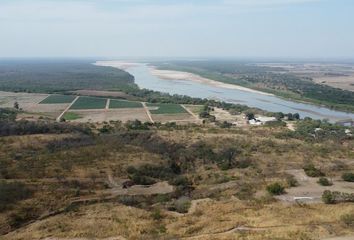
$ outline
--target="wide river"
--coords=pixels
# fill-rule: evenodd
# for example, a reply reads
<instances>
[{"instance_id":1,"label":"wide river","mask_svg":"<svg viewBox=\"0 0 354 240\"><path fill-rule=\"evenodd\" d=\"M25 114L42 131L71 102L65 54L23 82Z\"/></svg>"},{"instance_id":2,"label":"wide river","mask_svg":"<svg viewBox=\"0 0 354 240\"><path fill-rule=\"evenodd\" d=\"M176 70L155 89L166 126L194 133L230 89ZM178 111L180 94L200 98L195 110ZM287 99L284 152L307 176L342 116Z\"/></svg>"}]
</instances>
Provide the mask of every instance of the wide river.
<instances>
[{"instance_id":1,"label":"wide river","mask_svg":"<svg viewBox=\"0 0 354 240\"><path fill-rule=\"evenodd\" d=\"M229 89L222 87L218 87L188 80L168 80L162 79L151 74L149 68L145 65L139 65L125 70L135 77L135 82L139 87L171 94L187 95L192 97L213 99L238 104L242 104L272 112L295 113L299 113L301 117L310 117L314 119L329 119L331 122L346 119L354 119L354 114L336 111L330 109L309 104L295 102L283 99L270 95L265 95L260 93L244 91L235 89Z\"/></svg>"}]
</instances>

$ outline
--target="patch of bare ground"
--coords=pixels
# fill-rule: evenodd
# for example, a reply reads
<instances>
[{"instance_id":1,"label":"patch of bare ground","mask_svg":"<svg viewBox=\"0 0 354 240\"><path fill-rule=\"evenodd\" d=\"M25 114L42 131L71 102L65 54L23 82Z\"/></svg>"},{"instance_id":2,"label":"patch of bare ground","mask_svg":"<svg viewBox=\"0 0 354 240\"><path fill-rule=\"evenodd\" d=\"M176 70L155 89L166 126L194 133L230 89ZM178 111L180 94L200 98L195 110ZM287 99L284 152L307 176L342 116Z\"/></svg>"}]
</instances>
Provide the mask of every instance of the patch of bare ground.
<instances>
[{"instance_id":1,"label":"patch of bare ground","mask_svg":"<svg viewBox=\"0 0 354 240\"><path fill-rule=\"evenodd\" d=\"M139 63L135 63L124 61L98 61L93 65L99 66L103 66L119 68L120 69L125 70L129 68L138 66L140 65Z\"/></svg>"},{"instance_id":2,"label":"patch of bare ground","mask_svg":"<svg viewBox=\"0 0 354 240\"><path fill-rule=\"evenodd\" d=\"M181 113L177 114L152 114L152 119L156 122L160 122L164 123L169 122L178 122L179 124L188 123L197 123L198 121L197 119L188 113Z\"/></svg>"},{"instance_id":3,"label":"patch of bare ground","mask_svg":"<svg viewBox=\"0 0 354 240\"><path fill-rule=\"evenodd\" d=\"M5 92L4 92L0 91L0 107L5 107L11 108L13 107L15 102L19 103L19 107L26 111L33 112L50 112L55 111L50 108L51 107L45 106L41 107L38 103L45 99L49 95L47 94L23 93Z\"/></svg>"},{"instance_id":4,"label":"patch of bare ground","mask_svg":"<svg viewBox=\"0 0 354 240\"><path fill-rule=\"evenodd\" d=\"M151 74L158 77L162 79L171 80L176 80L191 81L200 83L205 84L211 86L228 89L235 89L243 91L256 93L266 95L274 95L267 93L248 88L232 84L225 83L206 78L199 75L187 72L178 71L170 70L162 70L155 68L157 67L150 66L152 67L149 67Z\"/></svg>"},{"instance_id":5,"label":"patch of bare ground","mask_svg":"<svg viewBox=\"0 0 354 240\"><path fill-rule=\"evenodd\" d=\"M135 120L137 119L143 122L148 122L149 120L148 116L143 108L127 108L123 109L113 109L105 110L107 109L99 110L70 110L67 112L72 112L78 114L81 118L71 121L74 122L79 122L83 123L86 122L90 122L94 123L99 122L119 121L126 122L130 120Z\"/></svg>"},{"instance_id":6,"label":"patch of bare ground","mask_svg":"<svg viewBox=\"0 0 354 240\"><path fill-rule=\"evenodd\" d=\"M106 193L108 193L115 196L124 195L132 195L130 196L139 195L147 195L164 194L168 194L173 192L174 191L174 187L168 184L168 182L159 182L157 183L149 186L143 185L134 185L128 188L123 188L123 186L119 186L112 189L106 191Z\"/></svg>"},{"instance_id":7,"label":"patch of bare ground","mask_svg":"<svg viewBox=\"0 0 354 240\"><path fill-rule=\"evenodd\" d=\"M247 122L244 115L243 114L233 115L229 112L223 109L219 108L214 108L214 111L211 111L210 114L216 117L216 120L221 121L226 121L232 123L233 123L238 126L243 126L247 125Z\"/></svg>"},{"instance_id":8,"label":"patch of bare ground","mask_svg":"<svg viewBox=\"0 0 354 240\"><path fill-rule=\"evenodd\" d=\"M287 193L285 195L281 195L275 198L287 202L294 203L298 201L309 203L320 203L322 194L325 190L336 191L350 193L354 193L354 183L347 182L343 181L338 177L332 178L333 186L322 186L317 183L318 178L308 177L302 169L297 170L291 170L285 171L294 176L299 183L300 186L287 189Z\"/></svg>"},{"instance_id":9,"label":"patch of bare ground","mask_svg":"<svg viewBox=\"0 0 354 240\"><path fill-rule=\"evenodd\" d=\"M354 91L354 75L350 75L352 76L339 76L323 77L325 76L315 78L312 80L317 83L332 86L330 87L340 88L344 90Z\"/></svg>"}]
</instances>

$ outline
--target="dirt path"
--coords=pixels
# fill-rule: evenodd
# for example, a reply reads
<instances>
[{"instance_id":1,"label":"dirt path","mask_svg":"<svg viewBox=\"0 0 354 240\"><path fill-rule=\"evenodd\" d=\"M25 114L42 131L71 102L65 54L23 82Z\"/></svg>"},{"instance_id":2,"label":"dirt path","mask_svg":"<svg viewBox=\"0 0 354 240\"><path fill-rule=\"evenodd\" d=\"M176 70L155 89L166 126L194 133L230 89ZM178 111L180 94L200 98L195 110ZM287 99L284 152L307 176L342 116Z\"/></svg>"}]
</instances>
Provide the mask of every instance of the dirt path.
<instances>
[{"instance_id":1,"label":"dirt path","mask_svg":"<svg viewBox=\"0 0 354 240\"><path fill-rule=\"evenodd\" d=\"M60 122L61 119L64 115L71 107L79 98L79 96L77 96L65 110L57 117L56 121L59 122Z\"/></svg>"},{"instance_id":2,"label":"dirt path","mask_svg":"<svg viewBox=\"0 0 354 240\"><path fill-rule=\"evenodd\" d=\"M154 124L154 120L153 120L149 110L145 102L142 102L142 104L146 112L146 113L148 116L152 124L153 122Z\"/></svg>"},{"instance_id":3,"label":"dirt path","mask_svg":"<svg viewBox=\"0 0 354 240\"><path fill-rule=\"evenodd\" d=\"M354 236L344 236L340 237L336 237L323 239L321 240L354 240Z\"/></svg>"},{"instance_id":4,"label":"dirt path","mask_svg":"<svg viewBox=\"0 0 354 240\"><path fill-rule=\"evenodd\" d=\"M337 222L333 221L335 222L326 222L314 224L302 224L288 225L288 224L269 226L260 227L244 226L239 226L230 228L225 230L197 235L181 238L182 239L203 239L207 238L210 239L214 239L214 237L226 237L231 234L238 232L258 232L276 228L283 228L297 226L310 226L314 227L316 226L320 226L324 224L336 224ZM325 240L354 240L352 239L354 238L350 237L339 238L322 239Z\"/></svg>"},{"instance_id":5,"label":"dirt path","mask_svg":"<svg viewBox=\"0 0 354 240\"><path fill-rule=\"evenodd\" d=\"M199 122L200 121L199 117L186 107L185 105L181 104L182 107L191 115L195 118L195 120Z\"/></svg>"},{"instance_id":6,"label":"dirt path","mask_svg":"<svg viewBox=\"0 0 354 240\"><path fill-rule=\"evenodd\" d=\"M286 122L286 125L289 130L294 131L296 130L295 127L294 123Z\"/></svg>"},{"instance_id":7,"label":"dirt path","mask_svg":"<svg viewBox=\"0 0 354 240\"><path fill-rule=\"evenodd\" d=\"M43 240L92 240L93 238L46 238ZM118 237L102 238L94 238L96 240L126 240L126 238L120 236Z\"/></svg>"}]
</instances>

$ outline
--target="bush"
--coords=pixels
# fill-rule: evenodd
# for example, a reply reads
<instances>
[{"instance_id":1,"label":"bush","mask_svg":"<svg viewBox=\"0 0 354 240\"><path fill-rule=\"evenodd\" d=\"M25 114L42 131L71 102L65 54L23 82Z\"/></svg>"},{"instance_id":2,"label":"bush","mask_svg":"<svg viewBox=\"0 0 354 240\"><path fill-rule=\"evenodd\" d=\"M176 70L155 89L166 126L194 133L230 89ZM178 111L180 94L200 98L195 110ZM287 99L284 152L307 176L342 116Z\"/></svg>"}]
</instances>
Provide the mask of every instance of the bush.
<instances>
[{"instance_id":1,"label":"bush","mask_svg":"<svg viewBox=\"0 0 354 240\"><path fill-rule=\"evenodd\" d=\"M335 194L334 194L330 191L327 190L323 192L322 197L322 201L326 204L334 204L336 202L336 198Z\"/></svg>"},{"instance_id":2,"label":"bush","mask_svg":"<svg viewBox=\"0 0 354 240\"><path fill-rule=\"evenodd\" d=\"M138 174L134 174L130 176L131 180L135 183L133 184L144 185L151 185L157 182L153 179L153 178L145 176L143 176Z\"/></svg>"},{"instance_id":3,"label":"bush","mask_svg":"<svg viewBox=\"0 0 354 240\"><path fill-rule=\"evenodd\" d=\"M288 186L291 187L295 187L299 185L298 181L296 179L293 175L289 175L288 177L287 175L286 181Z\"/></svg>"},{"instance_id":4,"label":"bush","mask_svg":"<svg viewBox=\"0 0 354 240\"><path fill-rule=\"evenodd\" d=\"M354 214L344 214L346 215L342 215L340 219L342 223L343 222L346 226L353 227L354 227Z\"/></svg>"},{"instance_id":5,"label":"bush","mask_svg":"<svg viewBox=\"0 0 354 240\"><path fill-rule=\"evenodd\" d=\"M324 186L332 186L333 184L331 181L324 177L320 177L318 181L317 182L319 185Z\"/></svg>"},{"instance_id":6,"label":"bush","mask_svg":"<svg viewBox=\"0 0 354 240\"><path fill-rule=\"evenodd\" d=\"M266 187L266 190L272 195L280 195L285 193L285 189L281 184L276 182L276 183L271 184Z\"/></svg>"},{"instance_id":7,"label":"bush","mask_svg":"<svg viewBox=\"0 0 354 240\"><path fill-rule=\"evenodd\" d=\"M309 165L304 166L304 168L303 168L307 176L312 177L322 177L326 175L322 172L322 171L318 169L312 164L307 164Z\"/></svg>"},{"instance_id":8,"label":"bush","mask_svg":"<svg viewBox=\"0 0 354 240\"><path fill-rule=\"evenodd\" d=\"M334 191L332 192L328 190L327 190L323 192L322 199L324 203L329 204L333 204L339 202L354 202L354 193L349 193Z\"/></svg>"},{"instance_id":9,"label":"bush","mask_svg":"<svg viewBox=\"0 0 354 240\"><path fill-rule=\"evenodd\" d=\"M174 206L175 210L180 213L187 213L191 205L191 202L189 198L187 197L180 197L179 199L175 201Z\"/></svg>"},{"instance_id":10,"label":"bush","mask_svg":"<svg viewBox=\"0 0 354 240\"><path fill-rule=\"evenodd\" d=\"M354 173L345 173L342 175L342 179L345 181L350 182L354 182Z\"/></svg>"}]
</instances>

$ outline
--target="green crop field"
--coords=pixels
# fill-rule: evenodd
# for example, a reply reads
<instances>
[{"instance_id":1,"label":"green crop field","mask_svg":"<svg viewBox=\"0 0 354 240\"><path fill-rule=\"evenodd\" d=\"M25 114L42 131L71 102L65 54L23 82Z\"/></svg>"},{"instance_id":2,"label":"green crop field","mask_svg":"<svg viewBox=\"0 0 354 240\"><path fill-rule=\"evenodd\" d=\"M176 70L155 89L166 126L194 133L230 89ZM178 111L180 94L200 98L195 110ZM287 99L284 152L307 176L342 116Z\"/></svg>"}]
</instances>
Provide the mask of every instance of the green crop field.
<instances>
[{"instance_id":1,"label":"green crop field","mask_svg":"<svg viewBox=\"0 0 354 240\"><path fill-rule=\"evenodd\" d=\"M79 114L72 112L66 112L63 117L65 120L70 120L68 121L73 120L74 120L82 118Z\"/></svg>"},{"instance_id":2,"label":"green crop field","mask_svg":"<svg viewBox=\"0 0 354 240\"><path fill-rule=\"evenodd\" d=\"M71 107L70 109L103 109L105 108L107 99L92 97L80 97Z\"/></svg>"},{"instance_id":3,"label":"green crop field","mask_svg":"<svg viewBox=\"0 0 354 240\"><path fill-rule=\"evenodd\" d=\"M50 95L42 101L41 100L40 104L60 104L71 103L76 97L72 95Z\"/></svg>"},{"instance_id":4,"label":"green crop field","mask_svg":"<svg viewBox=\"0 0 354 240\"><path fill-rule=\"evenodd\" d=\"M158 107L158 109L156 110L151 110L149 111L153 114L174 114L187 113L187 112L181 105L177 104L147 104L148 107Z\"/></svg>"},{"instance_id":5,"label":"green crop field","mask_svg":"<svg viewBox=\"0 0 354 240\"><path fill-rule=\"evenodd\" d=\"M141 108L143 107L141 103L139 102L128 101L116 100L112 100L111 98L109 108L114 108L112 109L117 108Z\"/></svg>"}]
</instances>

